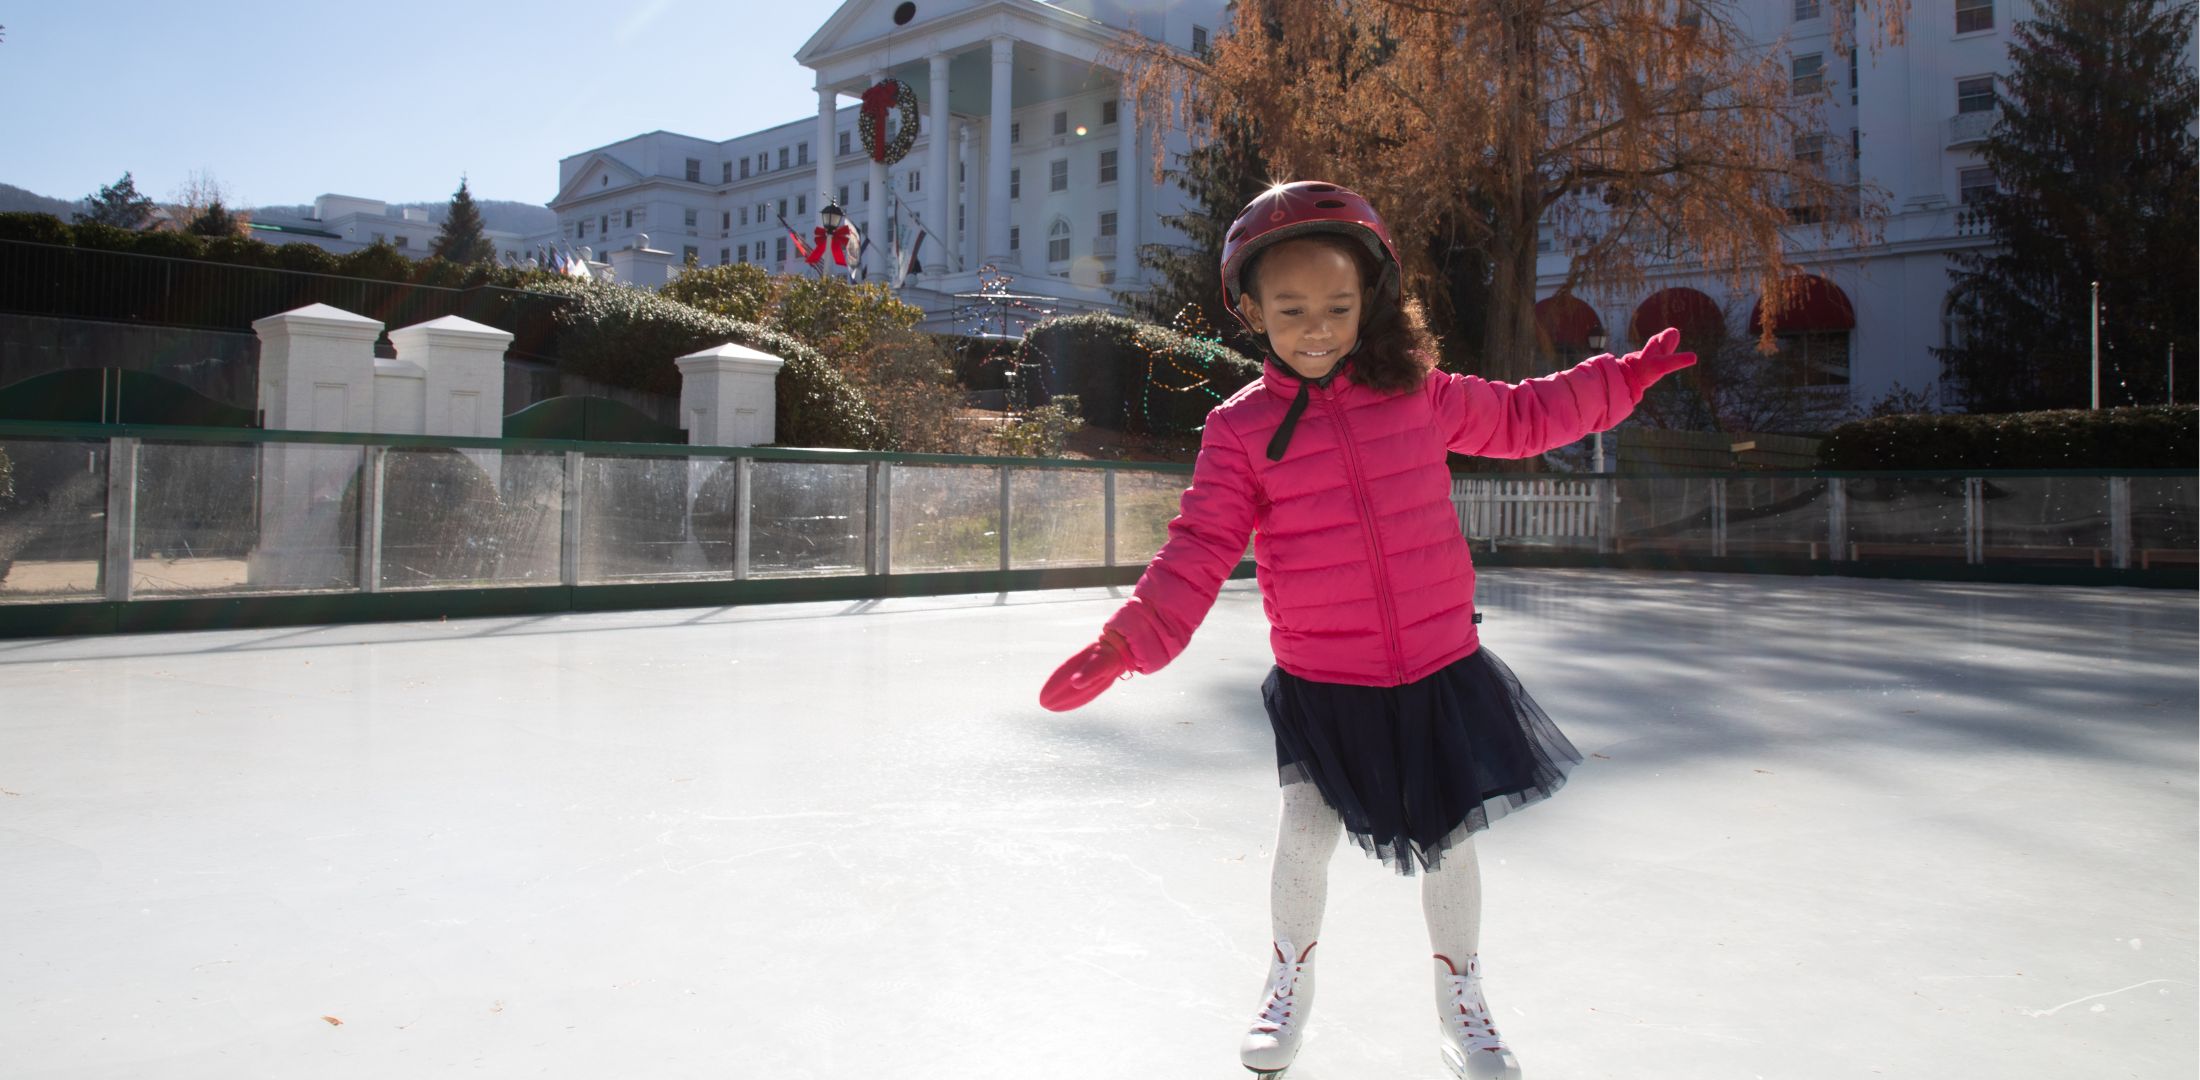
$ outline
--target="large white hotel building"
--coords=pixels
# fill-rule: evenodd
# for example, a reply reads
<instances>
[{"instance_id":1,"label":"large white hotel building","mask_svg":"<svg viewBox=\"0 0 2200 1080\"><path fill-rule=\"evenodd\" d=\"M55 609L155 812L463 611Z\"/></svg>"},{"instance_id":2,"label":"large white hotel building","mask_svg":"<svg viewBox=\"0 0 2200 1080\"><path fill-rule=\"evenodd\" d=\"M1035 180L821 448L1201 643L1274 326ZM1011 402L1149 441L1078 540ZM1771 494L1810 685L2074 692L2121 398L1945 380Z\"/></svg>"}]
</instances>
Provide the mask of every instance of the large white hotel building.
<instances>
[{"instance_id":1,"label":"large white hotel building","mask_svg":"<svg viewBox=\"0 0 2200 1080\"><path fill-rule=\"evenodd\" d=\"M554 209L564 245L586 248L630 281L649 285L690 256L705 265L739 262L798 269L781 217L809 237L825 200L838 201L873 244L870 281L889 276L890 228L906 243L917 219L928 229L919 272L902 283L902 298L928 311L928 327L953 330L987 263L1013 274L1015 292L1050 296L1057 311L1113 309L1113 294L1141 286L1136 245L1182 239L1159 220L1186 205L1180 189L1151 180L1152 138L1183 150L1184 136L1144 125L1106 60L1118 35L1129 31L1194 51L1227 24L1222 0L851 0L834 10L795 56L816 75L817 115L720 141L655 131L563 158ZM1943 388L1934 349L1962 331L1946 320L1949 253L1989 242L1965 202L1993 183L1977 152L1996 115L1996 74L2007 70L2011 26L2032 16L2031 0L1910 0L1905 42L1845 59L1832 48L1833 7L1849 0L1741 0L1736 13L1791 75L1795 93L1824 95L1823 132L1797 144L1798 154L1819 154L1888 201L1884 234L1867 248L1813 249L1816 229L1798 229L1791 260L1816 279L1806 308L1782 319L1819 383L1864 403L1897 385L1931 394ZM1659 270L1640 295L1584 295L1538 308L1563 353L1587 348L1592 333L1617 350L1674 319L1720 316L1734 335L1746 334L1755 300L1679 263ZM887 77L915 88L923 132L905 157L890 167L870 160L857 135L860 94ZM1566 277L1565 240L1556 237L1539 258L1540 288L1546 298Z\"/></svg>"}]
</instances>

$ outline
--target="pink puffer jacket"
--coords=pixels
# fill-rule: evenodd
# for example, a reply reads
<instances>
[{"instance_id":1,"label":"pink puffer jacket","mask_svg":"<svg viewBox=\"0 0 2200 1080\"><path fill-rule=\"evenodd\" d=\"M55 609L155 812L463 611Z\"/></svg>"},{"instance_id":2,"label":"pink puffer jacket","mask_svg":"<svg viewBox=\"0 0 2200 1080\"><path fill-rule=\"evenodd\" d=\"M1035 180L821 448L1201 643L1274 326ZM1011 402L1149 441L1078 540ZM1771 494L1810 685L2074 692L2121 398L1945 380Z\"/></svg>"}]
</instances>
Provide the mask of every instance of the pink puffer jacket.
<instances>
[{"instance_id":1,"label":"pink puffer jacket","mask_svg":"<svg viewBox=\"0 0 2200 1080\"><path fill-rule=\"evenodd\" d=\"M1277 664L1295 676L1327 682L1388 687L1417 681L1478 648L1473 614L1474 569L1453 506L1446 450L1483 457L1521 458L1559 447L1624 420L1639 399L1620 360L1600 355L1559 373L1514 385L1433 371L1416 392L1388 395L1351 382L1349 372L1325 388L1317 385L1280 461L1270 461L1265 451L1302 382L1271 357L1262 376L1209 413L1195 470L1165 544L1136 585L1135 594L1106 624L1126 641L1133 670L1152 673L1181 652L1253 536L1258 580Z\"/></svg>"}]
</instances>

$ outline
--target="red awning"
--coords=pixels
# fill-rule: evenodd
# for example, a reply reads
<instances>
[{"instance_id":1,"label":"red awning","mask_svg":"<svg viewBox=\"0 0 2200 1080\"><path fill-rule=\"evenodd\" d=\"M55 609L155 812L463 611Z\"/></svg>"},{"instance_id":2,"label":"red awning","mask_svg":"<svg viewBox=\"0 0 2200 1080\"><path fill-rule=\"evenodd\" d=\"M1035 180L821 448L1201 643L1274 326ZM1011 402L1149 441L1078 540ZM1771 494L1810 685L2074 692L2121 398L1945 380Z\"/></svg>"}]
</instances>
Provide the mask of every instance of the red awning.
<instances>
[{"instance_id":1,"label":"red awning","mask_svg":"<svg viewBox=\"0 0 2200 1080\"><path fill-rule=\"evenodd\" d=\"M1681 346L1683 350L1717 341L1726 335L1725 316L1716 302L1703 292L1688 287L1672 287L1653 294L1637 307L1629 322L1629 338L1635 342L1642 342L1669 326L1681 331Z\"/></svg>"},{"instance_id":2,"label":"red awning","mask_svg":"<svg viewBox=\"0 0 2200 1080\"><path fill-rule=\"evenodd\" d=\"M1542 299L1535 304L1535 316L1539 335L1553 350L1589 349L1591 336L1604 334L1604 329L1593 308L1578 297L1570 294Z\"/></svg>"},{"instance_id":3,"label":"red awning","mask_svg":"<svg viewBox=\"0 0 2200 1080\"><path fill-rule=\"evenodd\" d=\"M1784 283L1785 301L1777 310L1776 333L1801 333L1852 330L1856 324L1853 306L1843 291L1826 279L1812 275L1797 275ZM1761 333L1764 302L1761 298L1751 313L1749 328L1753 336Z\"/></svg>"}]
</instances>

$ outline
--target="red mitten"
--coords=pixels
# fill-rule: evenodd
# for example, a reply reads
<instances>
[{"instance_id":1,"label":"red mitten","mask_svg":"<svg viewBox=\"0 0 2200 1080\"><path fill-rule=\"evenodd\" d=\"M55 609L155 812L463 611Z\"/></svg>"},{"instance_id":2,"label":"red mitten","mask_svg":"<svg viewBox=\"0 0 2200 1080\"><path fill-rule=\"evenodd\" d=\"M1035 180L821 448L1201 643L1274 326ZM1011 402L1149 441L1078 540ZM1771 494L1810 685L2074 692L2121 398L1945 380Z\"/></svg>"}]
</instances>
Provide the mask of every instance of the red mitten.
<instances>
[{"instance_id":1,"label":"red mitten","mask_svg":"<svg viewBox=\"0 0 2200 1080\"><path fill-rule=\"evenodd\" d=\"M1625 373L1631 395L1638 401L1651 385L1671 372L1693 365L1698 360L1694 353L1675 353L1680 337L1678 329L1669 327L1655 335L1638 351L1627 355L1619 361Z\"/></svg>"},{"instance_id":2,"label":"red mitten","mask_svg":"<svg viewBox=\"0 0 2200 1080\"><path fill-rule=\"evenodd\" d=\"M1040 704L1050 711L1069 711L1088 703L1109 687L1114 680L1130 671L1129 654L1120 636L1111 630L1104 630L1097 641L1058 667L1040 690Z\"/></svg>"}]
</instances>

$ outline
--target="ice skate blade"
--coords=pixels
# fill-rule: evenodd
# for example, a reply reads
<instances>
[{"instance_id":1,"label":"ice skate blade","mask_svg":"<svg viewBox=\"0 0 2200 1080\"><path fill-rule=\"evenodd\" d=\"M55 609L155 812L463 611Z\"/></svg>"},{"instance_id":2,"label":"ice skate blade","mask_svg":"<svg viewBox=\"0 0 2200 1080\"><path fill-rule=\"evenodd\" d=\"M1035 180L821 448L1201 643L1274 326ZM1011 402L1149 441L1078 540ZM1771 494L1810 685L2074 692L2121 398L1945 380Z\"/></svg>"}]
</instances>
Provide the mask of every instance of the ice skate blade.
<instances>
[{"instance_id":1,"label":"ice skate blade","mask_svg":"<svg viewBox=\"0 0 2200 1080\"><path fill-rule=\"evenodd\" d=\"M1441 1045L1442 1055L1453 1080L1522 1080L1522 1072L1515 1057L1509 1052L1497 1053L1479 1052L1469 1055L1447 1039Z\"/></svg>"}]
</instances>

